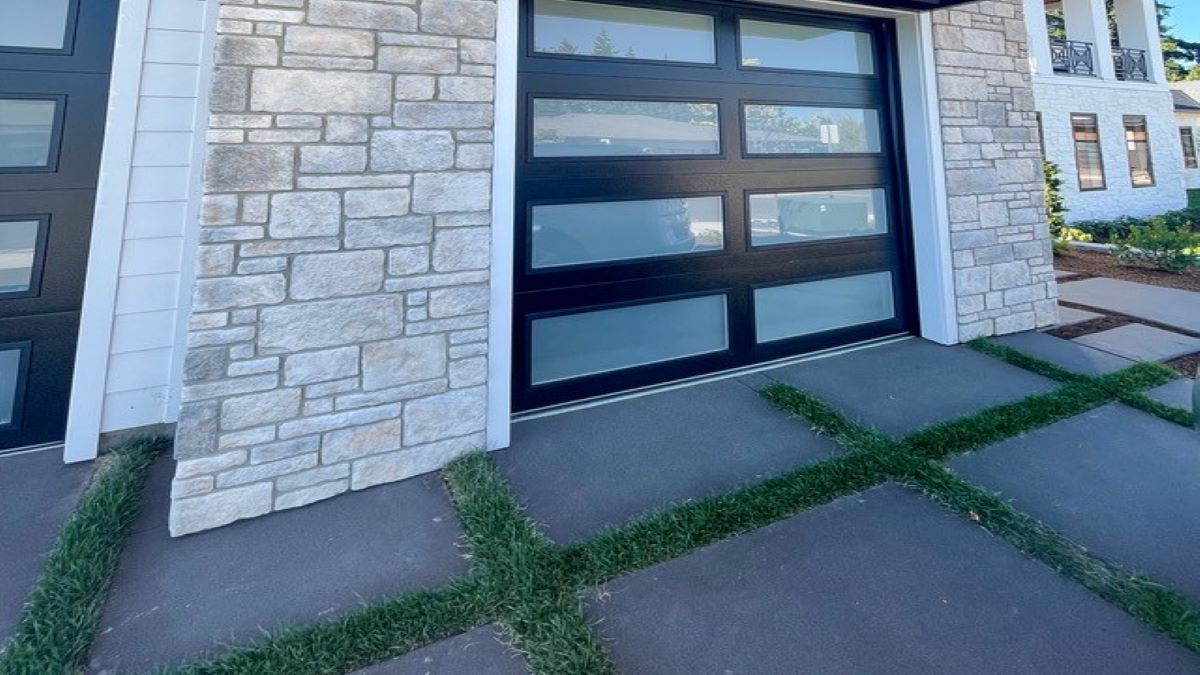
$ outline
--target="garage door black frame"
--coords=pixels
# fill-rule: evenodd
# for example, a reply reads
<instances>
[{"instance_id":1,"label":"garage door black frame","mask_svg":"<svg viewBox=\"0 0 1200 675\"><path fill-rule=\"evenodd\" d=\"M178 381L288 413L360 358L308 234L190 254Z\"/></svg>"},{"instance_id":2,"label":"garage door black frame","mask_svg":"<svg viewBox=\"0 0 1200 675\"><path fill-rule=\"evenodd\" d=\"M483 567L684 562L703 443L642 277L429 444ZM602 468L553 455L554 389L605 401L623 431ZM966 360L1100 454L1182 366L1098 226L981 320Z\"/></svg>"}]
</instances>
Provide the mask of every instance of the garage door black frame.
<instances>
[{"instance_id":1,"label":"garage door black frame","mask_svg":"<svg viewBox=\"0 0 1200 675\"><path fill-rule=\"evenodd\" d=\"M31 99L57 102L47 165L31 167L20 166L0 170L0 222L35 221L40 225L28 292L0 294L0 351L20 350L20 363L11 422L0 426L0 452L62 441L65 434L107 108L107 100L119 0L71 0L67 14L62 48L54 49L0 46L0 99Z\"/></svg>"},{"instance_id":2,"label":"garage door black frame","mask_svg":"<svg viewBox=\"0 0 1200 675\"><path fill-rule=\"evenodd\" d=\"M515 231L514 410L523 411L757 363L918 329L917 306L913 269L909 193L905 167L894 22L732 3L609 0L605 3L711 14L717 27L717 66L535 54L532 47L533 0L524 0L520 36ZM532 321L545 317L715 293L726 294L730 348L726 351L534 386L531 381ZM725 200L725 248L720 251L663 258L535 270L531 266L530 210L533 205L614 199L722 195ZM708 102L720 103L720 154L705 157L533 158L531 100L539 97ZM752 294L755 288L886 270L894 272L894 319L764 344L755 342ZM766 190L879 188L887 188L891 228L887 235L764 248L748 246L747 194ZM746 156L741 121L743 102L878 108L884 149L880 154ZM741 17L871 32L876 46L877 74L870 76L743 68L738 57L737 22Z\"/></svg>"}]
</instances>

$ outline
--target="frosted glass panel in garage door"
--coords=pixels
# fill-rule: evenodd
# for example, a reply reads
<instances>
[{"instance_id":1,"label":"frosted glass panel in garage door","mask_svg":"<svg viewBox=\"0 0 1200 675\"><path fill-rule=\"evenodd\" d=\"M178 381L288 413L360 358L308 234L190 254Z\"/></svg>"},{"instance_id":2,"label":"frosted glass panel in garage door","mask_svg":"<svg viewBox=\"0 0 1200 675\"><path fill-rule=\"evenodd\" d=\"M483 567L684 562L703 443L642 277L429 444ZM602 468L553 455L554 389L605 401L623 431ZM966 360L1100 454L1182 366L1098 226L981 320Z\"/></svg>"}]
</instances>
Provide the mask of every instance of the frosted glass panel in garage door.
<instances>
[{"instance_id":1,"label":"frosted glass panel in garage door","mask_svg":"<svg viewBox=\"0 0 1200 675\"><path fill-rule=\"evenodd\" d=\"M890 319L895 316L891 272L873 273L755 289L754 296L757 341L761 343L796 337Z\"/></svg>"},{"instance_id":2,"label":"frosted glass panel in garage door","mask_svg":"<svg viewBox=\"0 0 1200 675\"><path fill-rule=\"evenodd\" d=\"M722 351L728 348L726 295L706 296L606 309L534 320L532 326L532 381L535 385L704 354Z\"/></svg>"}]
</instances>

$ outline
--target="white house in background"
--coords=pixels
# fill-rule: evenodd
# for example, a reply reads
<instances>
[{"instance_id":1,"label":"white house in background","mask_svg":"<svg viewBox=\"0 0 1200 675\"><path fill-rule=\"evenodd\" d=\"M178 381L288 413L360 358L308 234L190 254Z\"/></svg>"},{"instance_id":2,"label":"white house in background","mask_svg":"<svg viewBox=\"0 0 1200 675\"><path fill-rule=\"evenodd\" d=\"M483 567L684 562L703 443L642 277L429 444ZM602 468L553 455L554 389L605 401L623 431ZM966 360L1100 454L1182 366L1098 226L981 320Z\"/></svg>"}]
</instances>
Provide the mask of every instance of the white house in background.
<instances>
[{"instance_id":1,"label":"white house in background","mask_svg":"<svg viewBox=\"0 0 1200 675\"><path fill-rule=\"evenodd\" d=\"M1040 114L1045 154L1061 168L1068 221L1115 218L1124 215L1147 216L1185 207L1184 168L1172 94L1167 82L1154 0L1114 0L1115 30L1111 28L1105 0L1024 0L1035 105Z\"/></svg>"},{"instance_id":2,"label":"white house in background","mask_svg":"<svg viewBox=\"0 0 1200 675\"><path fill-rule=\"evenodd\" d=\"M1172 93L1174 97L1175 115L1178 126L1182 150L1184 183L1188 190L1200 190L1200 162L1198 158L1197 139L1200 135L1200 81L1171 83Z\"/></svg>"}]
</instances>

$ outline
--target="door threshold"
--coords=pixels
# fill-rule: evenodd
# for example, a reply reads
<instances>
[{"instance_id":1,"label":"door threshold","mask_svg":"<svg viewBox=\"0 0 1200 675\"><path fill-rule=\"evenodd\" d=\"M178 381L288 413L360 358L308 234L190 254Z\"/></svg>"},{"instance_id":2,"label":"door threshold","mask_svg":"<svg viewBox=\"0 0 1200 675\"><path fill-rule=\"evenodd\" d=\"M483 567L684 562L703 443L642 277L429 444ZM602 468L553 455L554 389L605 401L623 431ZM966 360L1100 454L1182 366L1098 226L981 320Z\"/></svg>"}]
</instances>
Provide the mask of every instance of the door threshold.
<instances>
[{"instance_id":1,"label":"door threshold","mask_svg":"<svg viewBox=\"0 0 1200 675\"><path fill-rule=\"evenodd\" d=\"M54 442L16 448L10 449L0 450L0 459L24 455L42 451L55 450L63 450L63 441Z\"/></svg>"},{"instance_id":2,"label":"door threshold","mask_svg":"<svg viewBox=\"0 0 1200 675\"><path fill-rule=\"evenodd\" d=\"M605 405L722 380L730 379L795 364L819 360L879 346L914 339L914 335L906 332L851 344L783 358L724 371L694 377L586 399L533 410L513 415L510 421L517 423Z\"/></svg>"}]
</instances>

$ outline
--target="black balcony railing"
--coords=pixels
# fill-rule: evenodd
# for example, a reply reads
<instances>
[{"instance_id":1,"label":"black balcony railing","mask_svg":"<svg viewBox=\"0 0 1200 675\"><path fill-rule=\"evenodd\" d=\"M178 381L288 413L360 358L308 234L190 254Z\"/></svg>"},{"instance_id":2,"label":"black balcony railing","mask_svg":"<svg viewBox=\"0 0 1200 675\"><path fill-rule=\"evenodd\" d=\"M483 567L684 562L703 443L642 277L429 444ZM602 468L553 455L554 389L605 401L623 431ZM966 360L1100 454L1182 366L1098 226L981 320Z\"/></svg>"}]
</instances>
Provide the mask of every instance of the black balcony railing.
<instances>
[{"instance_id":1,"label":"black balcony railing","mask_svg":"<svg viewBox=\"0 0 1200 675\"><path fill-rule=\"evenodd\" d=\"M1148 81L1148 65L1147 54L1145 50L1122 48L1114 48L1113 55L1116 77L1121 80L1138 81Z\"/></svg>"},{"instance_id":2,"label":"black balcony railing","mask_svg":"<svg viewBox=\"0 0 1200 675\"><path fill-rule=\"evenodd\" d=\"M1069 40L1050 40L1051 59L1054 72L1074 75L1095 76L1096 72L1093 45L1088 42Z\"/></svg>"}]
</instances>

